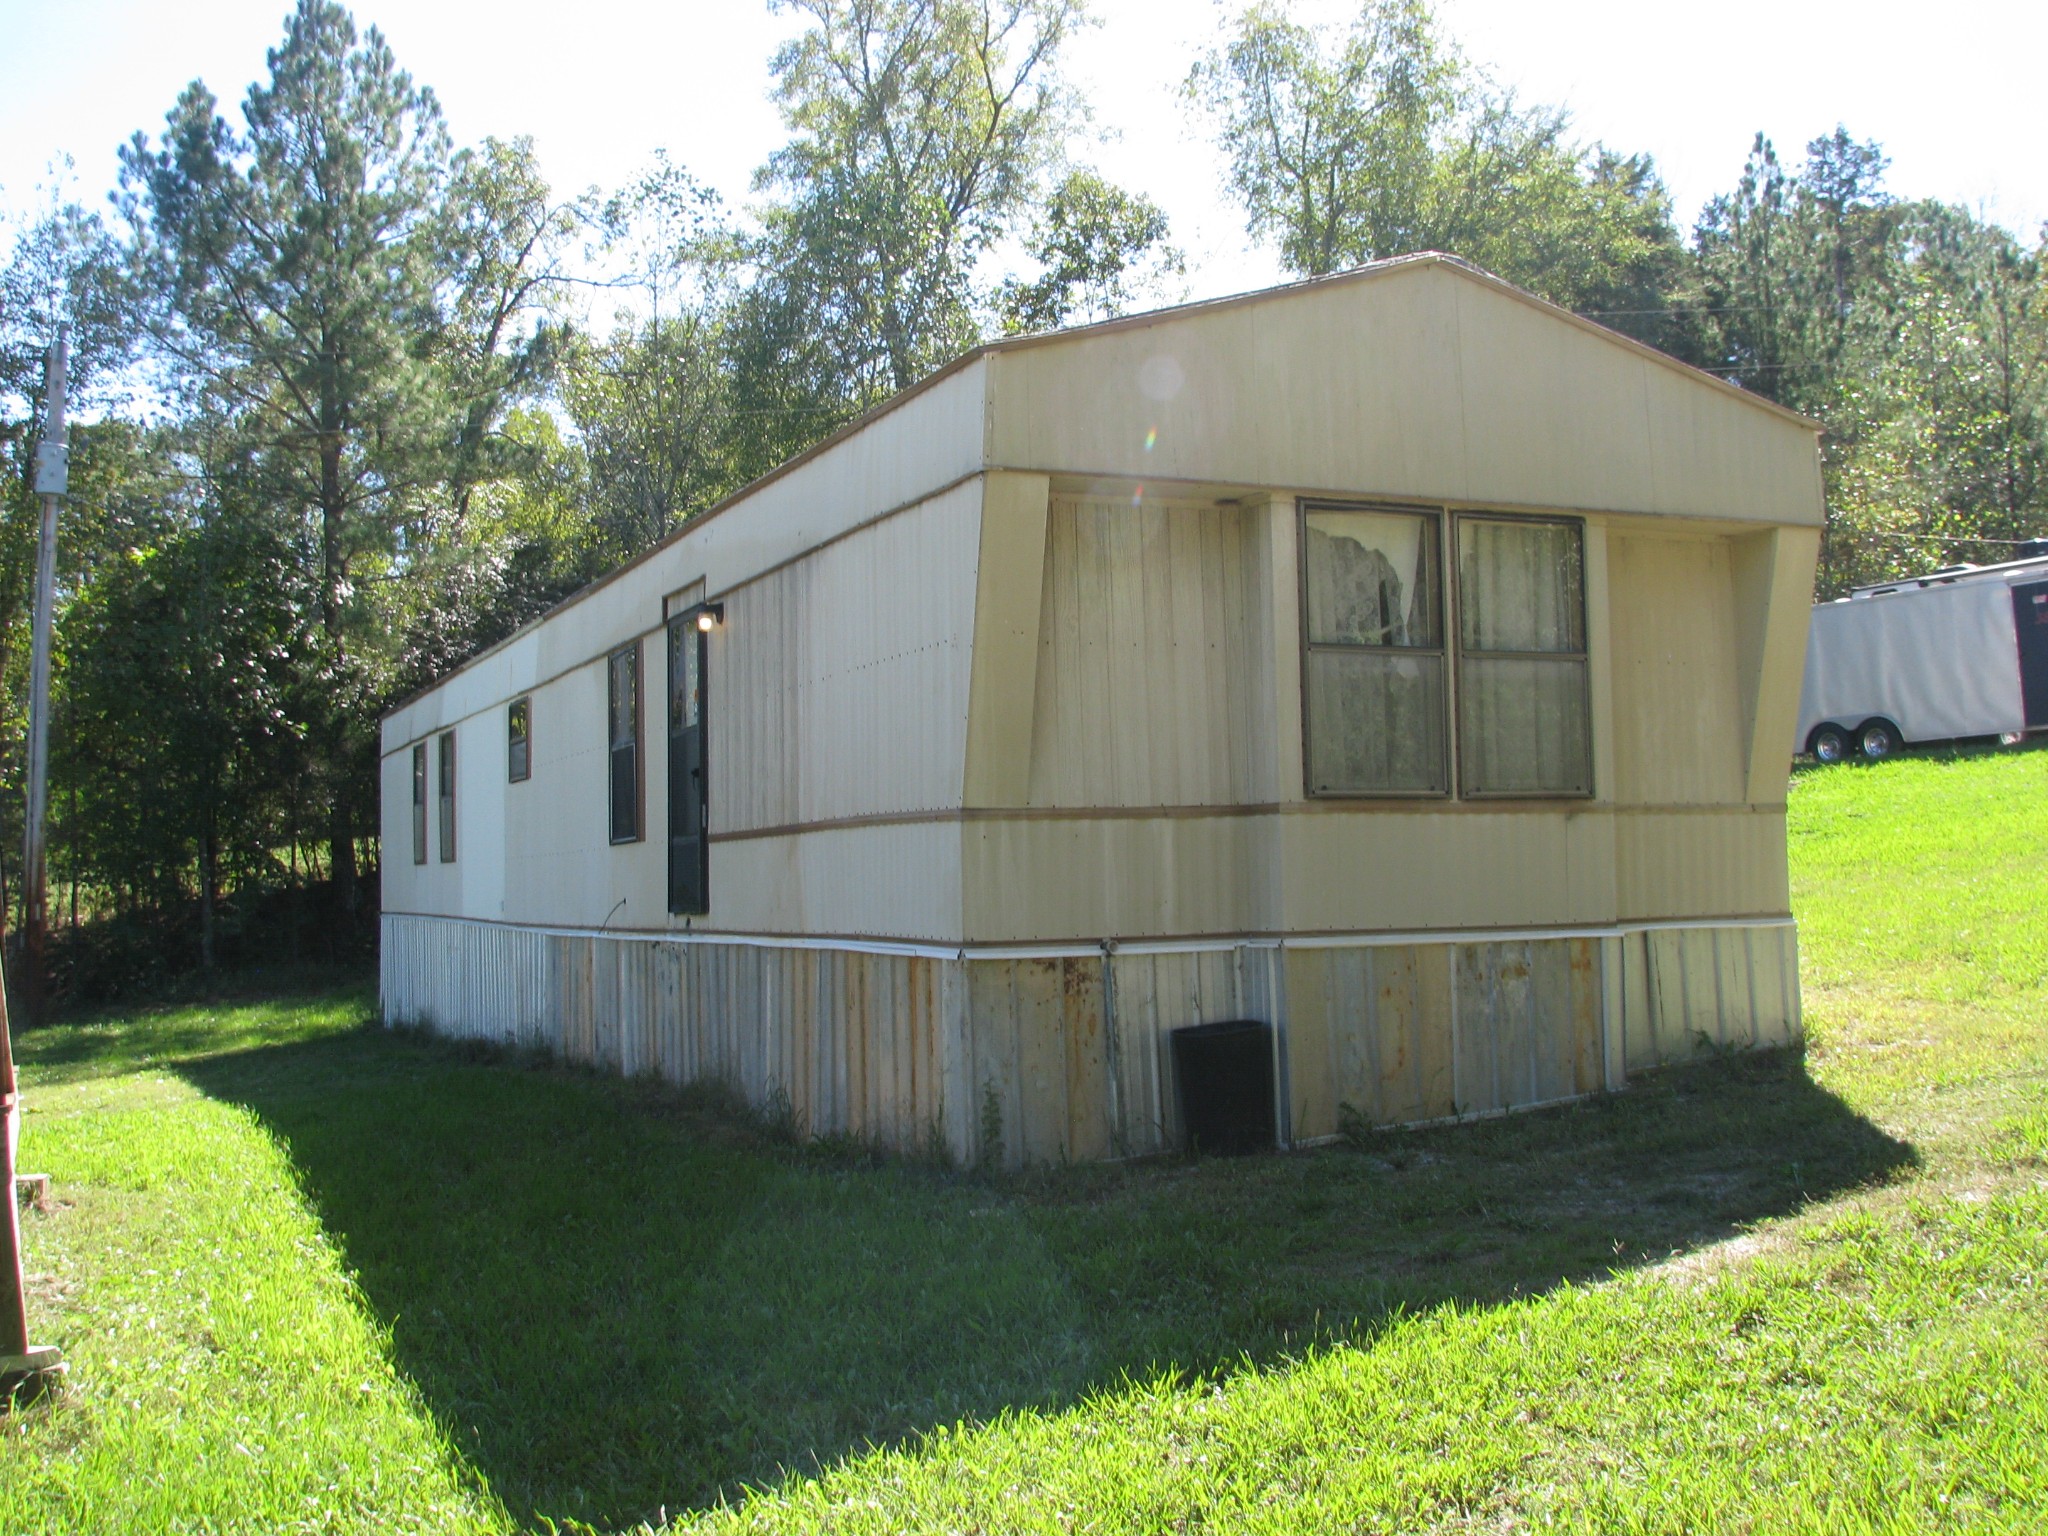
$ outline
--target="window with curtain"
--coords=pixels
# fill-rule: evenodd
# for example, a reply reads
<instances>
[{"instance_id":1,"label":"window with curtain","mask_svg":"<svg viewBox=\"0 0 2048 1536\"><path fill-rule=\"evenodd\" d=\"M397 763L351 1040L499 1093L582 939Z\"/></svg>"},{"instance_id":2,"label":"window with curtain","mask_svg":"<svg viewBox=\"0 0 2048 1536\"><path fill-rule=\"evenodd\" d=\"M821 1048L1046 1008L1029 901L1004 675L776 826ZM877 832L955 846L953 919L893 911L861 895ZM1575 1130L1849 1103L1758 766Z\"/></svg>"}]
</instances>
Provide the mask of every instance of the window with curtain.
<instances>
[{"instance_id":1,"label":"window with curtain","mask_svg":"<svg viewBox=\"0 0 2048 1536\"><path fill-rule=\"evenodd\" d=\"M428 747L423 741L414 745L412 752L412 838L413 863L424 866L428 859Z\"/></svg>"},{"instance_id":2,"label":"window with curtain","mask_svg":"<svg viewBox=\"0 0 2048 1536\"><path fill-rule=\"evenodd\" d=\"M1575 521L1460 516L1456 521L1459 619L1458 686L1459 786L1461 794L1479 796L1592 794L1582 525Z\"/></svg>"},{"instance_id":3,"label":"window with curtain","mask_svg":"<svg viewBox=\"0 0 2048 1536\"><path fill-rule=\"evenodd\" d=\"M608 657L608 704L610 841L616 843L636 841L642 836L639 769L640 717L639 645L637 641Z\"/></svg>"},{"instance_id":4,"label":"window with curtain","mask_svg":"<svg viewBox=\"0 0 2048 1536\"><path fill-rule=\"evenodd\" d=\"M1449 789L1438 516L1432 513L1310 505L1302 513L1302 579L1306 640L1304 700L1308 789L1311 794L1444 794Z\"/></svg>"},{"instance_id":5,"label":"window with curtain","mask_svg":"<svg viewBox=\"0 0 2048 1536\"><path fill-rule=\"evenodd\" d=\"M520 782L530 778L530 697L521 697L511 703L508 709L508 782Z\"/></svg>"},{"instance_id":6,"label":"window with curtain","mask_svg":"<svg viewBox=\"0 0 2048 1536\"><path fill-rule=\"evenodd\" d=\"M456 856L456 836L455 813L456 780L455 737L454 732L445 732L438 739L438 774L439 858L442 863L453 862Z\"/></svg>"}]
</instances>

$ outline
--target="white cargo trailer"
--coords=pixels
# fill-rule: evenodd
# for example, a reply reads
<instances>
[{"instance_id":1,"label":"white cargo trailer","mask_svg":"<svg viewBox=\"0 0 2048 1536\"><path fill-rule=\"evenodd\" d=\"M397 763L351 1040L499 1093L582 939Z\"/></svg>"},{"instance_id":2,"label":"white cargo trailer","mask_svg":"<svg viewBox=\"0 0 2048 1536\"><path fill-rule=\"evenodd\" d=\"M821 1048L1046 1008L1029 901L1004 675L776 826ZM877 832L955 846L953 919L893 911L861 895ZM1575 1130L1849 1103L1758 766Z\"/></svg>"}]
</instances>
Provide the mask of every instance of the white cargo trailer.
<instances>
[{"instance_id":1,"label":"white cargo trailer","mask_svg":"<svg viewBox=\"0 0 2048 1536\"><path fill-rule=\"evenodd\" d=\"M1996 735L2008 738L2048 727L2048 556L1994 565L1952 567L1923 578L1864 588L1812 610L1795 750L1831 762L1854 753L1876 760L1904 744Z\"/></svg>"}]
</instances>

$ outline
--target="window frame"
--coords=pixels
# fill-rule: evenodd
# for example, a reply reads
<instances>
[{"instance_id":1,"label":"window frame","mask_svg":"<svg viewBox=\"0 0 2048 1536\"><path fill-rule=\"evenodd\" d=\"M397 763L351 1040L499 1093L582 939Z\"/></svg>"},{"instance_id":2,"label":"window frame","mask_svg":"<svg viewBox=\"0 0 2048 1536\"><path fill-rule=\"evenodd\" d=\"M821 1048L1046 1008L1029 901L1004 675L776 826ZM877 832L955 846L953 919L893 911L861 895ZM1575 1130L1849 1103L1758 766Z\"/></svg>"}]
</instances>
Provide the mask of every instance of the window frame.
<instances>
[{"instance_id":1,"label":"window frame","mask_svg":"<svg viewBox=\"0 0 2048 1536\"><path fill-rule=\"evenodd\" d=\"M1449 636L1456 617L1449 604L1449 514L1444 506L1321 498L1296 498L1296 553L1298 622L1300 653L1298 676L1303 788L1305 799L1328 801L1352 800L1442 802L1456 799L1456 698ZM1318 789L1313 782L1313 716L1310 697L1310 655L1318 653L1385 655L1390 653L1436 658L1440 664L1443 694L1445 760L1441 763L1443 789ZM1436 648L1377 646L1313 641L1310 627L1308 517L1317 512L1372 513L1422 517L1430 527L1435 541L1436 609L1440 639Z\"/></svg>"},{"instance_id":2,"label":"window frame","mask_svg":"<svg viewBox=\"0 0 2048 1536\"><path fill-rule=\"evenodd\" d=\"M1461 801L1568 801L1597 799L1598 777L1595 755L1591 663L1591 636L1587 573L1587 525L1585 517L1561 514L1507 512L1474 507L1449 510L1451 533L1451 562L1446 566L1445 581L1454 605L1447 610L1446 642L1452 649L1451 722L1450 741L1457 798ZM1467 787L1465 763L1465 734L1461 712L1464 663L1468 660L1540 660L1578 662L1585 700L1583 752L1587 770L1585 789L1534 789L1484 790ZM1514 523L1570 527L1576 532L1579 552L1578 615L1581 649L1576 652L1546 651L1467 651L1464 644L1464 596L1462 584L1463 525L1469 522Z\"/></svg>"},{"instance_id":3,"label":"window frame","mask_svg":"<svg viewBox=\"0 0 2048 1536\"><path fill-rule=\"evenodd\" d=\"M439 862L445 864L455 863L457 851L456 836L457 765L455 731L451 729L438 734L437 741L437 775L438 843Z\"/></svg>"},{"instance_id":4,"label":"window frame","mask_svg":"<svg viewBox=\"0 0 2048 1536\"><path fill-rule=\"evenodd\" d=\"M636 636L633 640L606 653L605 700L607 807L607 833L610 846L630 845L644 841L646 832L645 783L644 682L641 663L642 637ZM632 832L623 836L618 834L617 777L614 765L619 750L613 706L615 692L612 673L621 661L630 658L632 688L629 707L632 729L630 749L633 755Z\"/></svg>"},{"instance_id":5,"label":"window frame","mask_svg":"<svg viewBox=\"0 0 2048 1536\"><path fill-rule=\"evenodd\" d=\"M507 708L507 783L527 782L532 776L532 694L524 694L511 701ZM523 725L518 723L523 712Z\"/></svg>"},{"instance_id":6,"label":"window frame","mask_svg":"<svg viewBox=\"0 0 2048 1536\"><path fill-rule=\"evenodd\" d=\"M423 738L413 744L411 755L412 793L412 849L414 866L425 866L428 862L428 791L429 774L427 741Z\"/></svg>"},{"instance_id":7,"label":"window frame","mask_svg":"<svg viewBox=\"0 0 2048 1536\"><path fill-rule=\"evenodd\" d=\"M1521 512L1484 507L1325 497L1297 497L1295 526L1299 656L1297 673L1303 797L1311 802L1359 800L1436 803L1597 800L1599 793L1593 702L1587 518L1574 514ZM1440 659L1444 732L1444 789L1318 789L1313 782L1313 715L1310 698L1311 655L1318 652L1383 654L1392 651ZM1440 639L1438 648L1361 646L1311 640L1309 606L1308 517L1315 512L1378 513L1426 517L1435 528ZM1585 698L1583 751L1587 770L1585 788L1488 790L1468 788L1463 717L1465 660L1541 660L1578 663ZM1575 652L1467 651L1464 645L1465 596L1462 587L1463 525L1468 522L1531 523L1573 528L1579 546L1578 615L1581 649Z\"/></svg>"}]
</instances>

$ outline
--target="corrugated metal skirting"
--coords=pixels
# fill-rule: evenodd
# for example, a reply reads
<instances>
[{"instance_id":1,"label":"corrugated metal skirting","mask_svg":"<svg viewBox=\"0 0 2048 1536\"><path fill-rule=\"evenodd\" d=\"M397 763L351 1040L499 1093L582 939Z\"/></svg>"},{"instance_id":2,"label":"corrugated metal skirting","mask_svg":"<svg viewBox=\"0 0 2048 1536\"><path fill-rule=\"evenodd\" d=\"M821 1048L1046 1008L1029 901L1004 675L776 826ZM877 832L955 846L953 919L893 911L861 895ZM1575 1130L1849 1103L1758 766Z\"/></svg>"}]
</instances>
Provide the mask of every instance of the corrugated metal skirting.
<instances>
[{"instance_id":1,"label":"corrugated metal skirting","mask_svg":"<svg viewBox=\"0 0 2048 1536\"><path fill-rule=\"evenodd\" d=\"M1433 942L1244 943L1044 956L962 956L549 931L430 917L386 915L380 959L384 1019L450 1035L532 1047L628 1076L724 1081L758 1107L787 1112L802 1131L1010 1166L1140 1155L1174 1146L1180 1137L1169 1041L1176 1026L1241 1018L1272 1022L1281 1139L1310 1142L1356 1124L1399 1124L1533 1107L1620 1086L1626 1075L1714 1051L1794 1043L1799 1037L1796 937L1789 923L1625 930L1589 935Z\"/></svg>"}]
</instances>

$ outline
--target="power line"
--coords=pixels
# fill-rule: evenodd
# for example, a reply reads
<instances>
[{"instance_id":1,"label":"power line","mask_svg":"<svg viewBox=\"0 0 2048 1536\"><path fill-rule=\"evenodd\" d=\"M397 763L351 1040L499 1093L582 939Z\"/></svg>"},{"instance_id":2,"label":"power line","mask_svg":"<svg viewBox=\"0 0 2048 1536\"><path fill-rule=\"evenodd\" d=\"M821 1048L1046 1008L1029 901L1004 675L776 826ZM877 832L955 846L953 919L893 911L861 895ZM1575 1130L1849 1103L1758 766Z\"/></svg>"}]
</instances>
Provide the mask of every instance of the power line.
<instances>
[{"instance_id":1,"label":"power line","mask_svg":"<svg viewBox=\"0 0 2048 1536\"><path fill-rule=\"evenodd\" d=\"M1949 544L1968 543L2009 547L2017 547L2040 542L2040 538L2015 539L1973 535L1892 532L1879 530L1841 530L1855 536L1899 541Z\"/></svg>"}]
</instances>

